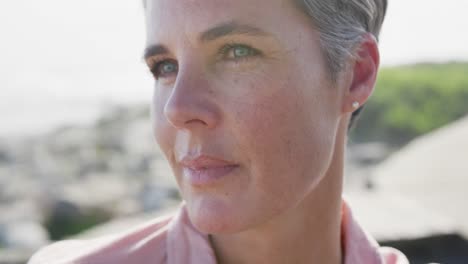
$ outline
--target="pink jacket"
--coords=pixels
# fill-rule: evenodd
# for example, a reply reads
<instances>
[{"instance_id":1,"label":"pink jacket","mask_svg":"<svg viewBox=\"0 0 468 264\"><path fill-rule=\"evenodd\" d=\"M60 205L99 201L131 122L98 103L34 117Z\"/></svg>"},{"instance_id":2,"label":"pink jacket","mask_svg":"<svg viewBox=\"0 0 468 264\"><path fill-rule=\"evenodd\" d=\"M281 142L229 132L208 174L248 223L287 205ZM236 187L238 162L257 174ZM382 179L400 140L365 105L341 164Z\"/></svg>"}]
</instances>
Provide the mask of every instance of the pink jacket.
<instances>
[{"instance_id":1,"label":"pink jacket","mask_svg":"<svg viewBox=\"0 0 468 264\"><path fill-rule=\"evenodd\" d=\"M201 233L194 228L190 222L185 208L183 205L175 216L158 218L130 230L99 238L88 240L70 240L58 242L43 248L31 258L27 264L151 264L216 264L215 254L209 243L207 235ZM409 264L407 258L396 249L380 247L375 240L364 231L353 218L350 207L343 201L342 214L342 236L344 248L344 264Z\"/></svg>"}]
</instances>

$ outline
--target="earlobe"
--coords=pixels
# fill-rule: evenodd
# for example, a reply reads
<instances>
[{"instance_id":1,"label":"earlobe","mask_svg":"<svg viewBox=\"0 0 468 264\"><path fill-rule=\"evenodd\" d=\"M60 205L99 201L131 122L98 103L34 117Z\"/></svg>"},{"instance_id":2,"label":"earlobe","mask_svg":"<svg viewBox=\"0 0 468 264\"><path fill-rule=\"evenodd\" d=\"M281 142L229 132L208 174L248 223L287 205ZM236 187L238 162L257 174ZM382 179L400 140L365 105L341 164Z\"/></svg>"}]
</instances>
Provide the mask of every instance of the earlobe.
<instances>
[{"instance_id":1,"label":"earlobe","mask_svg":"<svg viewBox=\"0 0 468 264\"><path fill-rule=\"evenodd\" d=\"M374 89L380 61L379 53L376 38L371 34L369 33L364 36L363 40L357 49L356 56L351 66L352 79L347 89L343 107L343 112L348 113L356 110L366 102L371 95ZM357 102L358 108L355 108Z\"/></svg>"},{"instance_id":2,"label":"earlobe","mask_svg":"<svg viewBox=\"0 0 468 264\"><path fill-rule=\"evenodd\" d=\"M354 101L352 105L353 109L357 110L360 106L360 103L358 101Z\"/></svg>"}]
</instances>

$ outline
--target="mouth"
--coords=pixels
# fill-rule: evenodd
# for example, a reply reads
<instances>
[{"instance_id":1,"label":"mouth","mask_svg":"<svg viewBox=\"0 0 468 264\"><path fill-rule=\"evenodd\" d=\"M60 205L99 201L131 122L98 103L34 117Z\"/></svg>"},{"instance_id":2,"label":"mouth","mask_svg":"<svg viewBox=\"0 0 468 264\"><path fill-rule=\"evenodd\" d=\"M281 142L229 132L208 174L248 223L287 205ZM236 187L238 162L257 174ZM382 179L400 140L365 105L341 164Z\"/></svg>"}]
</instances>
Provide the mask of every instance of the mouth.
<instances>
[{"instance_id":1,"label":"mouth","mask_svg":"<svg viewBox=\"0 0 468 264\"><path fill-rule=\"evenodd\" d=\"M239 168L239 165L219 158L205 155L198 155L196 156L187 156L182 159L181 164L183 168L183 177L193 186L199 187L203 187L217 184L222 180L233 174L233 172Z\"/></svg>"}]
</instances>

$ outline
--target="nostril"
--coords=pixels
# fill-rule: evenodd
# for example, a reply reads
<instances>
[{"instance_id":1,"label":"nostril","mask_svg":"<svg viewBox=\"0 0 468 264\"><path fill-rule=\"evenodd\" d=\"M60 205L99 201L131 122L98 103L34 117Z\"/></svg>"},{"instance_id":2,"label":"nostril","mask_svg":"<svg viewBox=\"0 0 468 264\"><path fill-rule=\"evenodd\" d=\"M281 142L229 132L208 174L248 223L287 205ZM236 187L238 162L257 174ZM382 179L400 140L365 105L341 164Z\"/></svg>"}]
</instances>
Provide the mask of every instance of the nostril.
<instances>
[{"instance_id":1,"label":"nostril","mask_svg":"<svg viewBox=\"0 0 468 264\"><path fill-rule=\"evenodd\" d=\"M204 121L199 119L191 119L193 120L189 120L185 122L186 124L187 125L199 123L203 125L207 125L208 124Z\"/></svg>"},{"instance_id":2,"label":"nostril","mask_svg":"<svg viewBox=\"0 0 468 264\"><path fill-rule=\"evenodd\" d=\"M203 126L208 126L209 124L204 120L203 116L199 115L198 116L196 112L188 112L190 111L185 112L178 110L180 111L172 111L174 110L166 112L166 118L169 123L174 127L180 129L187 129L194 126L198 125Z\"/></svg>"},{"instance_id":3,"label":"nostril","mask_svg":"<svg viewBox=\"0 0 468 264\"><path fill-rule=\"evenodd\" d=\"M164 114L168 122L173 126L180 129L186 129L191 126L200 125L207 126L210 118L208 117L210 116L209 111L205 103L199 102L197 103L192 97L192 99L185 97L180 99L171 98L165 106L164 110Z\"/></svg>"},{"instance_id":4,"label":"nostril","mask_svg":"<svg viewBox=\"0 0 468 264\"><path fill-rule=\"evenodd\" d=\"M164 110L164 114L168 122L174 127L180 129L190 129L201 126L201 127L212 128L216 126L219 122L220 118L220 111L218 107L214 103L207 101L203 101L191 101L189 102L185 101L173 102L166 104Z\"/></svg>"}]
</instances>

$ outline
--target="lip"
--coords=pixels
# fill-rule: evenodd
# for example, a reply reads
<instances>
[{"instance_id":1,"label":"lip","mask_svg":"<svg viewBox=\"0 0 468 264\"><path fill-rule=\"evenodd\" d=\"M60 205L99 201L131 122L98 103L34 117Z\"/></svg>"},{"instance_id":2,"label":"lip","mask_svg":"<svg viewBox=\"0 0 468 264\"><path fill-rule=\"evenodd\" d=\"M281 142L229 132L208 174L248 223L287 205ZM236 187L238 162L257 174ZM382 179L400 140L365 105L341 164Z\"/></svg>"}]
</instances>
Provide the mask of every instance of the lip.
<instances>
[{"instance_id":1,"label":"lip","mask_svg":"<svg viewBox=\"0 0 468 264\"><path fill-rule=\"evenodd\" d=\"M188 181L191 185L196 186L207 186L212 185L218 182L222 179L232 174L233 171L237 169L239 165L216 157L205 155L198 155L196 156L187 156L183 158L180 162L183 168L183 175Z\"/></svg>"}]
</instances>

